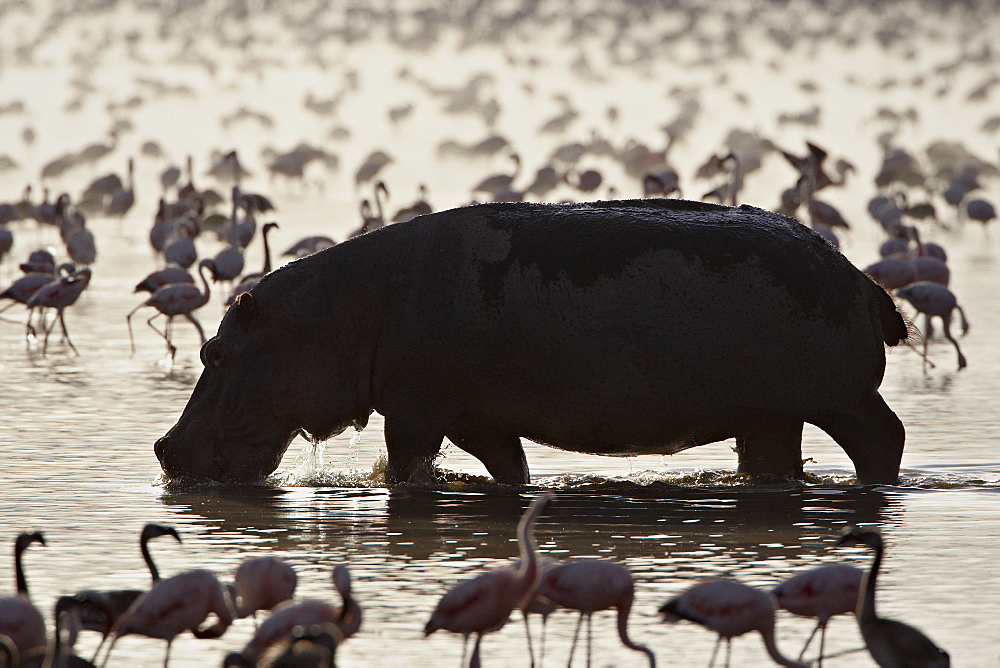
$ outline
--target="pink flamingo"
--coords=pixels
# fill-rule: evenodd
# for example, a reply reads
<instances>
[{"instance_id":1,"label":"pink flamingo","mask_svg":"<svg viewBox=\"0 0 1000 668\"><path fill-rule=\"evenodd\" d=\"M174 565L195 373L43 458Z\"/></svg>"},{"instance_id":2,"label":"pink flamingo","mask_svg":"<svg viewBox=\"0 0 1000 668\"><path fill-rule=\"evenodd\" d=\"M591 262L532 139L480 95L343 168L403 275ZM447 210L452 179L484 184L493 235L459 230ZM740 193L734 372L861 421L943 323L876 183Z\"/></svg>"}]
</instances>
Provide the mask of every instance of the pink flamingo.
<instances>
[{"instance_id":1,"label":"pink flamingo","mask_svg":"<svg viewBox=\"0 0 1000 668\"><path fill-rule=\"evenodd\" d=\"M476 633L477 638L469 664L470 668L479 666L480 645L484 634L498 630L505 625L510 615L534 590L540 575L539 562L533 542L533 529L539 515L548 507L552 500L551 494L542 494L535 499L521 518L518 529L518 537L521 555L521 565L516 571L508 567L497 568L473 578L459 583L441 598L424 630L425 637L440 629L464 635L462 658L463 665L469 634Z\"/></svg>"},{"instance_id":2,"label":"pink flamingo","mask_svg":"<svg viewBox=\"0 0 1000 668\"><path fill-rule=\"evenodd\" d=\"M226 662L235 662L239 660L254 662L270 647L292 637L295 627L308 627L315 624L333 624L339 629L342 639L346 639L354 635L360 628L362 617L361 608L351 594L351 584L349 571L345 565L341 564L333 569L333 583L342 599L342 606L339 608L325 601L315 600L305 600L280 606L260 625L254 636L241 653L230 655Z\"/></svg>"},{"instance_id":3,"label":"pink flamingo","mask_svg":"<svg viewBox=\"0 0 1000 668\"><path fill-rule=\"evenodd\" d=\"M146 591L137 589L106 590L83 590L76 595L96 604L80 607L78 612L83 630L98 631L103 635L101 641L94 653L95 658L106 640L114 624ZM153 587L161 581L160 575L149 551L148 541L161 536L171 536L181 543L181 537L173 527L151 523L144 526L139 539L141 554L150 574Z\"/></svg>"},{"instance_id":4,"label":"pink flamingo","mask_svg":"<svg viewBox=\"0 0 1000 668\"><path fill-rule=\"evenodd\" d=\"M210 300L210 288L203 271L205 268L214 269L214 262L210 258L199 261L198 270L204 289L203 293L194 284L182 283L167 284L159 288L145 301L130 312L126 317L133 354L135 350L130 321L131 316L142 307L151 306L157 309L157 313L147 320L147 324L166 341L169 354L172 360L176 352L176 347L170 342L170 335L173 318L178 315L182 315L194 325L198 331L203 345L206 341L202 326L192 315L193 311L205 305ZM167 316L167 325L162 333L151 322L161 315Z\"/></svg>"},{"instance_id":5,"label":"pink flamingo","mask_svg":"<svg viewBox=\"0 0 1000 668\"><path fill-rule=\"evenodd\" d=\"M530 597L523 602L520 606L524 623L531 665L535 665L533 648L529 622L529 614L539 614L542 618L542 629L539 665L544 662L546 629L548 617L559 607L539 594L537 587ZM545 556L539 558L539 566L541 573L541 578L550 569L556 566L558 562ZM515 571L520 568L520 560L506 567Z\"/></svg>"},{"instance_id":6,"label":"pink flamingo","mask_svg":"<svg viewBox=\"0 0 1000 668\"><path fill-rule=\"evenodd\" d=\"M107 608L106 601L99 592L85 591L72 596L62 596L57 599L54 610L54 642L51 649L51 666L62 668L93 668L93 663L74 654L73 650L80 631L85 627L84 615L102 620L104 625L100 630L106 635L110 632L113 618L111 610Z\"/></svg>"},{"instance_id":7,"label":"pink flamingo","mask_svg":"<svg viewBox=\"0 0 1000 668\"><path fill-rule=\"evenodd\" d=\"M837 615L851 613L856 609L863 576L862 570L848 564L832 563L805 571L786 580L775 588L772 593L777 600L779 607L800 616L817 618L818 622L806 642L798 658L800 662L817 631L821 631L820 652L817 665L821 667L824 651L826 626L830 618Z\"/></svg>"},{"instance_id":8,"label":"pink flamingo","mask_svg":"<svg viewBox=\"0 0 1000 668\"><path fill-rule=\"evenodd\" d=\"M884 552L884 545L881 535L873 531L852 527L839 540L836 546L866 545L874 550L875 554L871 567L865 579L862 594L856 611L859 627L869 653L879 666L887 667L904 666L921 666L929 668L945 668L950 666L950 658L947 652L939 648L919 630L899 621L878 617L875 608L876 583Z\"/></svg>"},{"instance_id":9,"label":"pink flamingo","mask_svg":"<svg viewBox=\"0 0 1000 668\"><path fill-rule=\"evenodd\" d=\"M917 311L926 315L926 319L924 343L924 357L926 361L927 343L933 333L931 322L931 317L938 316L942 319L944 335L954 346L958 355L958 368L961 369L967 366L967 362L957 342L950 333L950 328L953 312L957 309L961 318L961 326L963 334L968 331L969 325L963 309L958 305L956 296L945 286L931 281L924 281L911 284L896 291L896 295L907 300Z\"/></svg>"},{"instance_id":10,"label":"pink flamingo","mask_svg":"<svg viewBox=\"0 0 1000 668\"><path fill-rule=\"evenodd\" d=\"M256 610L271 610L281 603L293 598L297 583L297 576L293 568L285 562L275 557L269 556L244 560L237 569L234 578L234 600L237 618L244 618L252 615L256 621Z\"/></svg>"},{"instance_id":11,"label":"pink flamingo","mask_svg":"<svg viewBox=\"0 0 1000 668\"><path fill-rule=\"evenodd\" d=\"M731 639L752 631L758 631L762 636L767 652L777 664L797 668L805 668L805 664L790 660L781 654L775 642L775 603L770 594L731 579L715 579L699 582L668 601L659 609L664 621L673 622L684 619L697 623L717 633L719 637L712 654L710 666L714 663L719 646L724 639L727 646L726 666L729 665Z\"/></svg>"},{"instance_id":12,"label":"pink flamingo","mask_svg":"<svg viewBox=\"0 0 1000 668\"><path fill-rule=\"evenodd\" d=\"M126 635L135 634L166 640L167 646L163 667L168 665L171 646L174 639L185 631L190 630L197 639L219 638L233 622L232 606L224 589L215 576L207 570L197 569L182 573L161 581L135 603L115 624L111 635L112 639L102 666L106 664L118 639ZM204 630L199 627L211 614L215 614L219 621Z\"/></svg>"},{"instance_id":13,"label":"pink flamingo","mask_svg":"<svg viewBox=\"0 0 1000 668\"><path fill-rule=\"evenodd\" d=\"M278 223L274 222L268 222L263 225L262 230L262 237L264 248L264 263L262 271L244 275L238 285L230 294L225 303L226 307L232 305L240 294L251 291L255 286L266 274L270 273L272 267L270 247L268 240L268 235L271 230L278 227Z\"/></svg>"},{"instance_id":14,"label":"pink flamingo","mask_svg":"<svg viewBox=\"0 0 1000 668\"><path fill-rule=\"evenodd\" d=\"M159 288L172 283L185 283L194 284L194 279L189 272L185 268L175 264L169 264L164 268L150 273L141 281L135 287L134 292L139 292L143 291L153 293Z\"/></svg>"},{"instance_id":15,"label":"pink flamingo","mask_svg":"<svg viewBox=\"0 0 1000 668\"><path fill-rule=\"evenodd\" d=\"M37 308L47 307L57 309L57 320L60 324L63 336L67 344L75 354L79 354L69 336L64 319L64 312L67 307L75 303L89 284L92 273L90 268L84 268L76 271L71 274L55 279L35 292L26 304L29 311L28 321L26 327L29 336L35 336L35 329L31 324L31 313ZM45 334L42 351L45 355L50 332L54 328L55 320L45 330Z\"/></svg>"},{"instance_id":16,"label":"pink flamingo","mask_svg":"<svg viewBox=\"0 0 1000 668\"><path fill-rule=\"evenodd\" d=\"M572 659L582 621L586 618L588 626L587 651L589 666L591 654L591 619L593 612L613 608L617 609L618 621L618 633L622 643L630 649L644 653L649 661L650 668L655 668L655 656L649 648L634 643L627 635L627 622L634 596L634 581L631 573L624 565L604 560L578 560L559 564L545 571L538 586L537 595L559 606L579 611L580 615L575 632L568 663L572 665Z\"/></svg>"},{"instance_id":17,"label":"pink flamingo","mask_svg":"<svg viewBox=\"0 0 1000 668\"><path fill-rule=\"evenodd\" d=\"M22 565L22 555L29 545L36 542L44 546L45 542L42 534L38 532L20 534L15 541L14 556L15 554L16 596L0 597L0 636L9 638L14 650L22 657L27 653L40 648L44 651L46 644L46 628L44 618L30 601L27 584Z\"/></svg>"}]
</instances>

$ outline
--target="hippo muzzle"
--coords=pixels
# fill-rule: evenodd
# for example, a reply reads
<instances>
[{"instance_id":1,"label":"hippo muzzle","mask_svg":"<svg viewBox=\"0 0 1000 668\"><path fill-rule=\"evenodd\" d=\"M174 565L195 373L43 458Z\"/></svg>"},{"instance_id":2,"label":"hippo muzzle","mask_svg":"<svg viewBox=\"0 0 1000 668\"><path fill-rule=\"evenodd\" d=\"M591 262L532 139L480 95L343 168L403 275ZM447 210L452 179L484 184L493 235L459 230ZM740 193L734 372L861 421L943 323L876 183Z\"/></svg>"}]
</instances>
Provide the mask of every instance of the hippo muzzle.
<instances>
[{"instance_id":1,"label":"hippo muzzle","mask_svg":"<svg viewBox=\"0 0 1000 668\"><path fill-rule=\"evenodd\" d=\"M276 432L272 429L260 428L242 434L238 437L227 435L224 428L212 420L182 416L180 421L165 435L155 442L154 451L166 476L171 479L185 478L196 479L207 479L227 483L252 483L261 481L277 469L284 453L298 430Z\"/></svg>"}]
</instances>

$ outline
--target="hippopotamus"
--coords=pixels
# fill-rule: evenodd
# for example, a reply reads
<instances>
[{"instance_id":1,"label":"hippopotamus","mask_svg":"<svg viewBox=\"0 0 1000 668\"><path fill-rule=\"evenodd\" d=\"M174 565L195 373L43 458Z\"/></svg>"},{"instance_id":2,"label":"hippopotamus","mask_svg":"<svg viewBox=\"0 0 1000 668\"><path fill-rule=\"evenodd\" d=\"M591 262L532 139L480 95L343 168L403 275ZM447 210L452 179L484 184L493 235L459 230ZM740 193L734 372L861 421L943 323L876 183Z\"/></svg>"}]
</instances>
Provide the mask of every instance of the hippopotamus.
<instances>
[{"instance_id":1,"label":"hippopotamus","mask_svg":"<svg viewBox=\"0 0 1000 668\"><path fill-rule=\"evenodd\" d=\"M362 430L374 410L383 415L389 484L427 480L445 438L481 461L497 483L518 485L530 480L521 438L571 451L609 455L669 454L735 436L739 472L755 475L803 476L801 436L805 421L827 432L852 459L859 484L896 483L905 439L903 425L877 391L885 370L885 348L905 341L908 330L891 297L826 241L796 220L750 206L730 207L678 200L653 199L564 204L503 203L474 205L426 215L359 236L273 271L235 302L201 352L204 369L177 423L154 446L166 476L206 478L237 483L259 481L274 471L296 434L324 440L353 426Z\"/></svg>"}]
</instances>

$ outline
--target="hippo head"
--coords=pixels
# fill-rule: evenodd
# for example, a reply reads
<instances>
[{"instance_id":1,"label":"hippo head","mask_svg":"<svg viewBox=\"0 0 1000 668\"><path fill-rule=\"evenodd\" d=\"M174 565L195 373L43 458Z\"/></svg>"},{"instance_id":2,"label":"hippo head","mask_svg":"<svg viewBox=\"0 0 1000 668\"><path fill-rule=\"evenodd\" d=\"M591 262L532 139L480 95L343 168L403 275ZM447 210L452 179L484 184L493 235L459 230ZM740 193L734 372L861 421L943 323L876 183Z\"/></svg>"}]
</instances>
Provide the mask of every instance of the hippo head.
<instances>
[{"instance_id":1,"label":"hippo head","mask_svg":"<svg viewBox=\"0 0 1000 668\"><path fill-rule=\"evenodd\" d=\"M364 426L370 409L357 410L356 357L337 347L336 324L285 305L243 294L225 315L217 335L202 347L201 358L205 368L178 422L155 445L155 452L167 477L201 478L231 483L258 482L274 471L293 438L302 430L317 438L328 438L353 425Z\"/></svg>"}]
</instances>

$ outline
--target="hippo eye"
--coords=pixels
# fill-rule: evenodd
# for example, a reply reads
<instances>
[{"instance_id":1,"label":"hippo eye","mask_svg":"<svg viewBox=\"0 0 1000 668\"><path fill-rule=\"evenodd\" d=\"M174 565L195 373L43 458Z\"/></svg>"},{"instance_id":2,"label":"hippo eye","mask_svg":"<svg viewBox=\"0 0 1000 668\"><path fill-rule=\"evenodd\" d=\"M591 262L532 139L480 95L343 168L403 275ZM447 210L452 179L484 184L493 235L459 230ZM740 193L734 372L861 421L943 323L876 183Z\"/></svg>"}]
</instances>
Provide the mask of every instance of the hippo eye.
<instances>
[{"instance_id":1,"label":"hippo eye","mask_svg":"<svg viewBox=\"0 0 1000 668\"><path fill-rule=\"evenodd\" d=\"M225 351L223 346L216 341L210 341L201 349L201 358L204 365L216 370L220 369L225 359Z\"/></svg>"}]
</instances>

